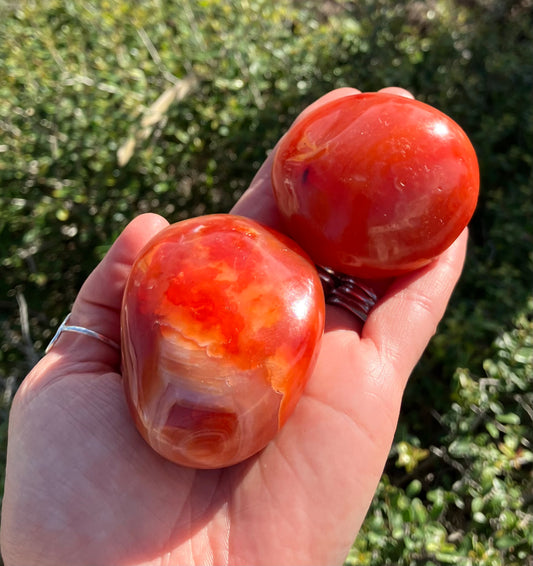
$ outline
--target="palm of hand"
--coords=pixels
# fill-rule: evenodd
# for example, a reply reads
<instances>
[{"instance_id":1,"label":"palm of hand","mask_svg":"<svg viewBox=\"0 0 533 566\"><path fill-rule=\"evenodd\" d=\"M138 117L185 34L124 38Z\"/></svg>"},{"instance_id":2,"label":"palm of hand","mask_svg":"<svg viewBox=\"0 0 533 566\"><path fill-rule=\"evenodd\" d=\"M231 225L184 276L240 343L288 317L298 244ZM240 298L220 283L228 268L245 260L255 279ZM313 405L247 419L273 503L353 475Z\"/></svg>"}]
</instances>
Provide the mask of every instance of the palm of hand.
<instances>
[{"instance_id":1,"label":"palm of hand","mask_svg":"<svg viewBox=\"0 0 533 566\"><path fill-rule=\"evenodd\" d=\"M13 414L20 437L13 441L24 447L22 455L31 456L35 466L29 471L15 456L12 466L20 463L19 480L28 488L17 508L21 513L25 505L32 505L25 522L34 539L42 536L44 548L50 540L61 554L46 557L52 563L76 563L88 560L92 563L197 563L211 555L213 563L341 563L369 505L394 433L403 382L398 373L406 374L419 352L413 351L398 357L389 338L386 352L379 335L387 309L407 309L405 289L399 288L372 314L361 337L348 326L353 322L343 313L332 307L328 313L328 325L317 367L297 409L277 438L262 453L243 464L222 470L196 470L178 467L160 458L145 443L135 429L125 403L120 375L102 367L69 374L69 368L49 369L44 379L38 366L23 387L32 390ZM36 562L46 563L42 556L35 556Z\"/></svg>"},{"instance_id":2,"label":"palm of hand","mask_svg":"<svg viewBox=\"0 0 533 566\"><path fill-rule=\"evenodd\" d=\"M178 467L157 456L138 435L127 410L119 374L103 372L54 376L25 401L21 441L33 459L32 480L27 477L32 503L31 524L26 526L37 535L52 541L62 554L52 557L52 563L74 563L81 547L86 552L79 558L91 557L91 563L145 563L167 557L170 563L193 563L210 553L215 563L257 562L258 555L266 564L274 546L274 558L285 563L330 562L333 538L343 538L340 554L334 558L341 561L365 512L383 461L374 457L386 450L393 433L397 407L387 407L382 397L364 388L369 368L359 367L369 363L375 373L378 361L362 354L365 364L357 364L358 352L366 349L355 334L338 330L325 337L323 351L313 380L289 422L275 441L253 460L225 470L201 471ZM331 375L342 375L343 367L331 368L334 359L340 359L338 347L357 361L352 374L344 376L349 383L330 383ZM347 398L338 392L345 387L355 391ZM359 492L360 505L354 505L353 492ZM372 414L381 414L380 422L372 422ZM338 332L347 333L338 346ZM330 536L316 538L317 530ZM363 387L353 386L358 379Z\"/></svg>"}]
</instances>

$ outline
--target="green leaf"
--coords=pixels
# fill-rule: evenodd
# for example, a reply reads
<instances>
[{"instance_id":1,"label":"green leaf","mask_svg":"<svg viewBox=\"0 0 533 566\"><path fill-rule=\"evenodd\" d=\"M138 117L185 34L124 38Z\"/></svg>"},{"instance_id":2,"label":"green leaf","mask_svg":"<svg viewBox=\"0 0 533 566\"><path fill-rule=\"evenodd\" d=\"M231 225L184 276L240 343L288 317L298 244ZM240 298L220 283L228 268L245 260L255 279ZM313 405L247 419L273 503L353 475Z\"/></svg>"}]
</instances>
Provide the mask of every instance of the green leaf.
<instances>
[{"instance_id":1,"label":"green leaf","mask_svg":"<svg viewBox=\"0 0 533 566\"><path fill-rule=\"evenodd\" d=\"M496 420L504 424L519 425L521 421L520 422L520 418L517 414L513 413L507 413L505 414L500 414L496 415Z\"/></svg>"}]
</instances>

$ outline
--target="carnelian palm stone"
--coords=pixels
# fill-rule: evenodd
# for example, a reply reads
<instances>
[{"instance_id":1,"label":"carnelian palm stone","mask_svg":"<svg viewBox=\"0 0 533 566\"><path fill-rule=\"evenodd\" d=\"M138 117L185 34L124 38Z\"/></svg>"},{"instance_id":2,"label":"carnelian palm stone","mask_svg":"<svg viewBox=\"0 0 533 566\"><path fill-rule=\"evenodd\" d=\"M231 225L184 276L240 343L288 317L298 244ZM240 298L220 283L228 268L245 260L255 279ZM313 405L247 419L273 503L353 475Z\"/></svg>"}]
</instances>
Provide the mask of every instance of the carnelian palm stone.
<instances>
[{"instance_id":1,"label":"carnelian palm stone","mask_svg":"<svg viewBox=\"0 0 533 566\"><path fill-rule=\"evenodd\" d=\"M244 460L264 448L284 424L298 401L315 363L324 325L324 295L315 267L306 254L290 239L248 219L231 215L219 214L190 219L169 226L151 240L136 259L125 290L122 313L123 376L127 400L137 428L151 447L166 458L179 464L200 468L225 467Z\"/></svg>"}]
</instances>

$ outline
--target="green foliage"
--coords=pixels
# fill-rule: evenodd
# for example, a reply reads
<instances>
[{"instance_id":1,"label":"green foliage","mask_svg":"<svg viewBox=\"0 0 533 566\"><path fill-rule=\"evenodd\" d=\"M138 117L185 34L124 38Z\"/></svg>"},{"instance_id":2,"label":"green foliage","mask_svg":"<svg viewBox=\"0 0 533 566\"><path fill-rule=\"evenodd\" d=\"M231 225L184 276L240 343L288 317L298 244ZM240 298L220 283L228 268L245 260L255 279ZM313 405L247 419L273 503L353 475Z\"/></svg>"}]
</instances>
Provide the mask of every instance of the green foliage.
<instances>
[{"instance_id":1,"label":"green foliage","mask_svg":"<svg viewBox=\"0 0 533 566\"><path fill-rule=\"evenodd\" d=\"M264 157L303 107L330 89L347 85L370 91L396 83L449 114L464 127L477 149L482 175L481 198L471 228L469 255L464 275L438 333L417 368L406 393L397 439L369 516L347 564L523 564L525 552L532 547L531 454L533 375L531 364L533 253L533 121L531 98L533 87L533 17L529 0L425 0L398 4L389 0L336 1L244 0L229 3L210 0L128 2L121 0L52 0L0 4L0 331L3 335L0 350L0 441L5 458L6 423L12 394L68 310L81 284L129 220L143 211L156 211L173 221L194 215L228 210L247 186Z\"/></svg>"},{"instance_id":2,"label":"green foliage","mask_svg":"<svg viewBox=\"0 0 533 566\"><path fill-rule=\"evenodd\" d=\"M80 284L130 218L143 211L154 210L175 221L188 216L228 209L243 191L266 151L289 122L286 109L276 108L277 80L289 75L291 23L297 15L289 3L254 2L237 11L220 2L140 3L116 2L88 3L55 0L44 3L24 3L3 19L0 49L0 123L2 130L0 173L0 230L2 277L0 292L6 298L4 322L17 333L15 293L22 292L29 303L34 350L41 351L53 327L68 309ZM17 342L10 340L3 344L0 361L16 372L18 380L26 370ZM154 105L175 88L175 98L167 107L154 112ZM120 150L133 138L134 147L129 159L121 165ZM190 89L179 102L177 94L184 83ZM240 39L247 36L253 39L251 51Z\"/></svg>"}]
</instances>

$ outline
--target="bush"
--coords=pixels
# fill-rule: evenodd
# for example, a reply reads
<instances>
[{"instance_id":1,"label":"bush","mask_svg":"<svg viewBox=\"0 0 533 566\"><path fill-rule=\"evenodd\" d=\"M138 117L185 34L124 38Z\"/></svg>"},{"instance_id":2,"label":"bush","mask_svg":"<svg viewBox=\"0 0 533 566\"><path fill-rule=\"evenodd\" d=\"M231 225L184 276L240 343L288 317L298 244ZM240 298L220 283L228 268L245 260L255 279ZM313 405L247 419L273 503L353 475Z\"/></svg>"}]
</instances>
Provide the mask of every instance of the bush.
<instances>
[{"instance_id":1,"label":"bush","mask_svg":"<svg viewBox=\"0 0 533 566\"><path fill-rule=\"evenodd\" d=\"M68 310L80 285L128 221L139 212L154 210L174 221L193 215L228 210L244 190L270 148L304 106L331 88L350 85L367 91L398 83L447 113L465 128L478 152L482 175L481 201L472 223L467 267L439 332L418 366L406 392L397 439L371 510L348 564L519 564L531 542L531 412L533 384L531 358L533 251L532 145L533 19L529 0L425 0L397 4L389 0L337 1L252 0L239 5L214 1L99 2L49 0L45 3L4 4L0 9L0 130L0 235L2 276L0 280L1 377L0 440L4 459L9 402L21 379L40 356L55 327Z\"/></svg>"}]
</instances>

